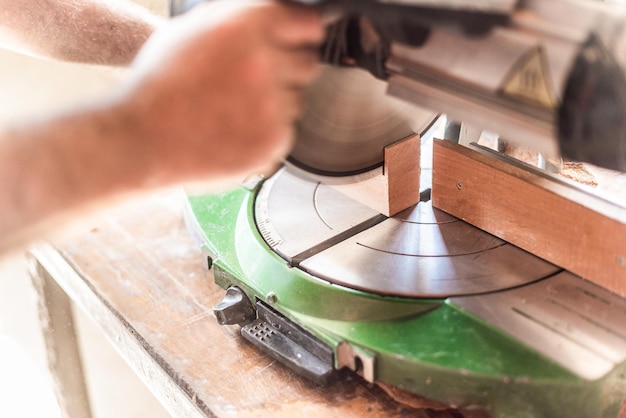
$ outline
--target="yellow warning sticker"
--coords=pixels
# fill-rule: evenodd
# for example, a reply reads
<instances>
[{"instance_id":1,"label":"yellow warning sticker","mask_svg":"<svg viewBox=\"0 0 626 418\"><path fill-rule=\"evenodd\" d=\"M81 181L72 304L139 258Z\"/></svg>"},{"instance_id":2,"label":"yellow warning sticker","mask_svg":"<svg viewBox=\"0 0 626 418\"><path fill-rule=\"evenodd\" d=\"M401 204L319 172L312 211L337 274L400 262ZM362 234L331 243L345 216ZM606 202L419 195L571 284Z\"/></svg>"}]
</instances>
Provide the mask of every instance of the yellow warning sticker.
<instances>
[{"instance_id":1,"label":"yellow warning sticker","mask_svg":"<svg viewBox=\"0 0 626 418\"><path fill-rule=\"evenodd\" d=\"M529 53L521 57L510 75L504 85L503 91L505 95L528 100L550 109L556 108L558 104L550 82L549 73L546 62L543 55L542 49L538 47Z\"/></svg>"}]
</instances>

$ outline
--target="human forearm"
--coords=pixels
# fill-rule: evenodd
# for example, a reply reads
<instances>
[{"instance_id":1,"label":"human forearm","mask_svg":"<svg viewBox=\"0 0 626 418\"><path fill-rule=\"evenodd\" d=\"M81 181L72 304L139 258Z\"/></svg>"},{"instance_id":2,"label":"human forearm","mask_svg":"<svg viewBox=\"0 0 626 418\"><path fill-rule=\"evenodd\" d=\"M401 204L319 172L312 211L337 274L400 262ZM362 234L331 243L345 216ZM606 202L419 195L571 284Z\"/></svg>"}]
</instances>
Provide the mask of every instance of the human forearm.
<instances>
[{"instance_id":1,"label":"human forearm","mask_svg":"<svg viewBox=\"0 0 626 418\"><path fill-rule=\"evenodd\" d=\"M18 126L0 129L0 215L0 251L26 243L102 204L142 191L197 181L226 183L274 165L289 152L294 118L298 116L301 89L317 74L317 46L324 35L320 17L311 10L288 7L279 3L252 0L218 2L200 7L191 13L168 23L148 41L120 89L99 103Z\"/></svg>"},{"instance_id":2,"label":"human forearm","mask_svg":"<svg viewBox=\"0 0 626 418\"><path fill-rule=\"evenodd\" d=\"M122 66L130 63L146 40L160 23L160 19L141 7L127 1L83 0L66 1L56 0L0 0L0 46L58 60L86 63Z\"/></svg>"},{"instance_id":3,"label":"human forearm","mask_svg":"<svg viewBox=\"0 0 626 418\"><path fill-rule=\"evenodd\" d=\"M135 146L132 123L119 106L99 105L21 126L5 129L0 135L0 166L2 174L0 178L0 234L0 251L25 244L33 238L46 236L48 232L75 219L101 205L125 196L142 188L141 162L137 161L142 154L131 148Z\"/></svg>"}]
</instances>

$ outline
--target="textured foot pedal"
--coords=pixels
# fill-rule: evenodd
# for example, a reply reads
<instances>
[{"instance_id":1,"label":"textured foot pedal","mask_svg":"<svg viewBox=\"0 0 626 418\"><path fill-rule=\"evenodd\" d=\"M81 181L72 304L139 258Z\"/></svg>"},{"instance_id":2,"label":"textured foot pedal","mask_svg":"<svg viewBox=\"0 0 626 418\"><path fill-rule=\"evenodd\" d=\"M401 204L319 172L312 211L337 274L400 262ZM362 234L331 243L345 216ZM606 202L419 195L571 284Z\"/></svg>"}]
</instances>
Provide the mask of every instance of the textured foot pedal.
<instances>
[{"instance_id":1,"label":"textured foot pedal","mask_svg":"<svg viewBox=\"0 0 626 418\"><path fill-rule=\"evenodd\" d=\"M257 303L257 309L259 318L242 328L241 332L243 337L279 361L299 374L319 384L327 384L334 375L334 358L332 349L304 330L281 315L271 310L262 303Z\"/></svg>"}]
</instances>

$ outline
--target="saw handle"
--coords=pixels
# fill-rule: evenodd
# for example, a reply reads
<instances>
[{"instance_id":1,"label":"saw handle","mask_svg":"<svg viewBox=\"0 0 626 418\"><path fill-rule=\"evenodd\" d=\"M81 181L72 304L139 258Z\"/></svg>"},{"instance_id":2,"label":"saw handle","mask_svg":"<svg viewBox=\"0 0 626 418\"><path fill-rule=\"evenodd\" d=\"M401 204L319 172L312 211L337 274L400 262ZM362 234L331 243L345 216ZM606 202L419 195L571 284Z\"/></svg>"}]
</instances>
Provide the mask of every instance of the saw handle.
<instances>
[{"instance_id":1,"label":"saw handle","mask_svg":"<svg viewBox=\"0 0 626 418\"><path fill-rule=\"evenodd\" d=\"M172 17L184 14L185 13L195 6L205 0L170 0L170 16Z\"/></svg>"},{"instance_id":2,"label":"saw handle","mask_svg":"<svg viewBox=\"0 0 626 418\"><path fill-rule=\"evenodd\" d=\"M391 40L407 44L411 44L412 33L415 28L419 30L430 27L439 27L470 35L482 35L488 32L495 26L499 26L508 23L512 13L512 8L491 8L484 6L480 8L462 7L453 2L436 5L421 1L415 1L345 0L279 0L284 2L309 7L314 7L320 11L328 22L335 22L338 16L364 16L372 20L375 25L386 28ZM176 16L186 12L204 0L170 0L170 16Z\"/></svg>"}]
</instances>

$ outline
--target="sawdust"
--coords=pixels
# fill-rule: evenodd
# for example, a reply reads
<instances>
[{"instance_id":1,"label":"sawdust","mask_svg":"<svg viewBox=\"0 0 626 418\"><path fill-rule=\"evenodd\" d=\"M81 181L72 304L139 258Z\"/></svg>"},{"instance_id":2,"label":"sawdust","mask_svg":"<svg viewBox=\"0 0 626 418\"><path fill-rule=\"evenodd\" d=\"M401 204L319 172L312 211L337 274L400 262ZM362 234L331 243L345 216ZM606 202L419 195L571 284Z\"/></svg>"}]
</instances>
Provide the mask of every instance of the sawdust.
<instances>
[{"instance_id":1,"label":"sawdust","mask_svg":"<svg viewBox=\"0 0 626 418\"><path fill-rule=\"evenodd\" d=\"M539 157L539 153L532 149L515 145L511 143L506 143L504 150L505 154L511 157L526 163L537 167Z\"/></svg>"},{"instance_id":2,"label":"sawdust","mask_svg":"<svg viewBox=\"0 0 626 418\"><path fill-rule=\"evenodd\" d=\"M577 183L586 185L592 187L598 187L598 181L595 175L590 171L589 166L583 163L558 159L549 159L547 162L548 165L547 170ZM515 145L516 144L507 143L504 151L506 155L531 165L538 166L540 157L538 152L532 149Z\"/></svg>"},{"instance_id":3,"label":"sawdust","mask_svg":"<svg viewBox=\"0 0 626 418\"><path fill-rule=\"evenodd\" d=\"M491 416L483 410L469 410L453 408L445 404L426 398L385 383L377 382L377 385L381 388L391 397L397 402L415 409L426 410L430 418L488 418Z\"/></svg>"},{"instance_id":4,"label":"sawdust","mask_svg":"<svg viewBox=\"0 0 626 418\"><path fill-rule=\"evenodd\" d=\"M584 163L568 161L564 161L563 166L559 174L562 176L580 184L584 184L593 187L598 187L598 182L595 176L592 174Z\"/></svg>"}]
</instances>

